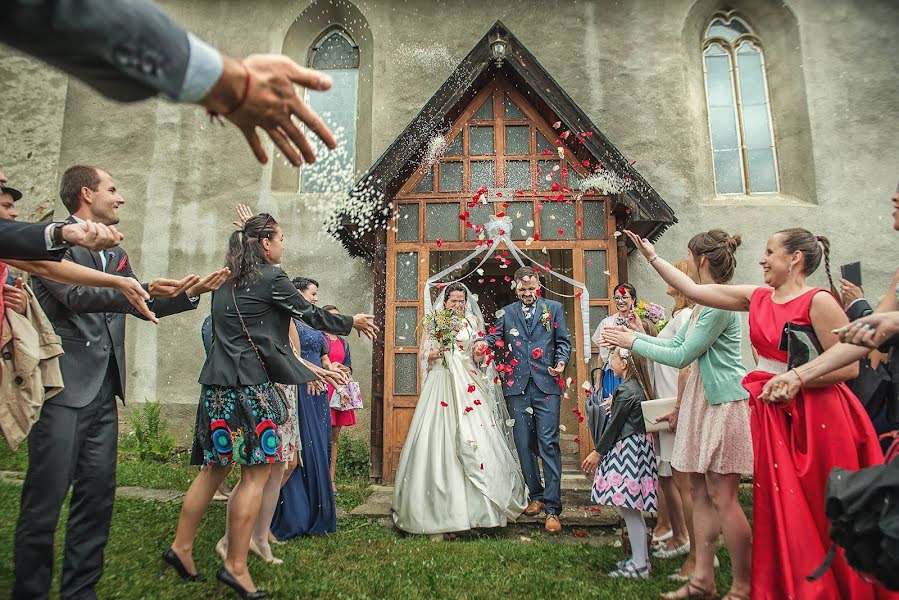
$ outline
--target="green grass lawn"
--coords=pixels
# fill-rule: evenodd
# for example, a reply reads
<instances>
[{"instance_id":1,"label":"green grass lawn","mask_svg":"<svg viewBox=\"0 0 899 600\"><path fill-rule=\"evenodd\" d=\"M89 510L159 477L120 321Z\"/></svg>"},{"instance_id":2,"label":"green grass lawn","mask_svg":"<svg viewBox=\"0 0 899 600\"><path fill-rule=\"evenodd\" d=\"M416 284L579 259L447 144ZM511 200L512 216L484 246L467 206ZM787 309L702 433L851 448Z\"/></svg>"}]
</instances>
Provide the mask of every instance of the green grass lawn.
<instances>
[{"instance_id":1,"label":"green grass lawn","mask_svg":"<svg viewBox=\"0 0 899 600\"><path fill-rule=\"evenodd\" d=\"M620 549L574 538L570 529L563 532L565 543L542 534L537 526L528 538L478 535L447 542L434 542L418 536L404 537L378 523L365 519L350 517L339 520L336 534L292 541L274 550L286 563L280 567L268 566L251 558L251 568L258 585L281 598L323 597L330 598L579 598L653 598L677 585L665 578L679 566L679 561L653 560L654 577L647 581L620 581L604 576L623 555ZM180 505L120 499L116 504L103 578L98 588L99 598L170 599L214 597L215 584L209 581L197 584L182 584L171 571L159 578L159 556L173 538ZM148 463L123 456L119 464L119 484L184 489L196 471L183 456L168 463ZM12 584L12 544L21 488L9 483L0 483L0 505L7 507L0 515L0 597L6 597ZM209 510L197 536L196 557L200 570L211 577L219 564L212 547L224 530L224 505L216 502ZM348 510L365 499L366 480L357 478L340 482L339 503ZM21 452L0 451L0 470L21 470L26 466ZM719 591L726 592L730 579L730 566L726 551L720 549ZM57 580L61 563L61 548L67 512L64 508L57 538ZM740 493L745 503L749 493Z\"/></svg>"}]
</instances>

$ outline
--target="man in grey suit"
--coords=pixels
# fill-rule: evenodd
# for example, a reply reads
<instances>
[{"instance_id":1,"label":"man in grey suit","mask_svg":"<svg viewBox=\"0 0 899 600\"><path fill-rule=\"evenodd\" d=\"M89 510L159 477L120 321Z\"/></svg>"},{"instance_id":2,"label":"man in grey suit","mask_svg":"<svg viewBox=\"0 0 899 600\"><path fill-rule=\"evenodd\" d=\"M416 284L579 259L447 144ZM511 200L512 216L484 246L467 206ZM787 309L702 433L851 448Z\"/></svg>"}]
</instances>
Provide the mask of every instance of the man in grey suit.
<instances>
[{"instance_id":1,"label":"man in grey suit","mask_svg":"<svg viewBox=\"0 0 899 600\"><path fill-rule=\"evenodd\" d=\"M107 541L115 492L118 422L115 397L125 398L125 314L140 315L121 294L114 290L61 284L35 277L33 291L61 338L65 354L59 359L66 389L46 402L28 438L29 465L21 498L21 509L16 530L13 599L48 598L52 580L54 534L65 495L72 486L61 586L61 598L95 598L94 586L102 575L104 547ZM94 167L74 166L63 174L60 194L73 223L89 219L109 225L119 223L118 208L124 203L110 174ZM160 317L194 309L201 294L219 287L229 273L225 268L201 280L194 276L178 282L155 280L147 286L154 312ZM118 246L99 253L80 248L70 248L65 258L81 265L123 277L134 277L126 252Z\"/></svg>"},{"instance_id":2,"label":"man in grey suit","mask_svg":"<svg viewBox=\"0 0 899 600\"><path fill-rule=\"evenodd\" d=\"M332 82L328 75L302 67L283 55L251 55L241 61L228 57L182 28L152 2L144 0L110 2L106 0L10 0L3 3L3 25L0 29L0 41L38 58L80 79L107 97L124 102L146 99L161 93L176 101L201 104L210 114L223 116L240 129L259 161L267 162L267 155L256 133L256 127L264 129L286 158L295 166L316 161L314 149L292 116L304 123L332 150L337 142L324 122L304 102L293 85L315 90L328 90Z\"/></svg>"}]
</instances>

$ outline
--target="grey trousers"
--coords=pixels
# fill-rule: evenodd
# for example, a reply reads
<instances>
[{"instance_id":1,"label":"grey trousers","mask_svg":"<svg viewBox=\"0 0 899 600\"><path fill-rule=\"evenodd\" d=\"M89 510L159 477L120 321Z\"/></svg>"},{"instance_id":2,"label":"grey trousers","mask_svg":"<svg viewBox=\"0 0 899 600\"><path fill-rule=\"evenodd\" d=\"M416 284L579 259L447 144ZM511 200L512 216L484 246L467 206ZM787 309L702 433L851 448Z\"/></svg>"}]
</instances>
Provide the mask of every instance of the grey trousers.
<instances>
[{"instance_id":1,"label":"grey trousers","mask_svg":"<svg viewBox=\"0 0 899 600\"><path fill-rule=\"evenodd\" d=\"M118 417L115 395L116 361L110 358L105 379L97 396L87 406L76 408L48 403L43 406L40 417L28 437L29 465L22 492L19 518L15 535L13 600L48 599L53 576L54 536L62 506L70 487L72 491L66 535L60 599L96 599L94 587L102 575L104 549L107 542L114 501L117 452Z\"/></svg>"}]
</instances>

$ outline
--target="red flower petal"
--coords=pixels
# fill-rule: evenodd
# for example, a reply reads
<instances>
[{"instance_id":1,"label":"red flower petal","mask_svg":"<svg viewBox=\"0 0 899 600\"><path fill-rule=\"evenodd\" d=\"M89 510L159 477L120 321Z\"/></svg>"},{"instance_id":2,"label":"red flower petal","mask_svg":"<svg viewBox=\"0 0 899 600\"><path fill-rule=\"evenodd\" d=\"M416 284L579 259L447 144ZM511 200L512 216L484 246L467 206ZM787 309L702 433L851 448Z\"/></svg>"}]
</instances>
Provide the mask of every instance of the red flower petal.
<instances>
[{"instance_id":1,"label":"red flower petal","mask_svg":"<svg viewBox=\"0 0 899 600\"><path fill-rule=\"evenodd\" d=\"M488 332L491 334L495 334L497 330L496 329L493 325L488 328Z\"/></svg>"},{"instance_id":2,"label":"red flower petal","mask_svg":"<svg viewBox=\"0 0 899 600\"><path fill-rule=\"evenodd\" d=\"M580 439L579 437L575 437L573 441L575 442L573 443L580 443Z\"/></svg>"},{"instance_id":3,"label":"red flower petal","mask_svg":"<svg viewBox=\"0 0 899 600\"><path fill-rule=\"evenodd\" d=\"M501 348L505 346L505 342L502 340L496 340L495 344L496 346Z\"/></svg>"},{"instance_id":4,"label":"red flower petal","mask_svg":"<svg viewBox=\"0 0 899 600\"><path fill-rule=\"evenodd\" d=\"M533 358L537 360L538 360L542 357L544 352L543 349L538 347L539 348L534 348L531 353Z\"/></svg>"},{"instance_id":5,"label":"red flower petal","mask_svg":"<svg viewBox=\"0 0 899 600\"><path fill-rule=\"evenodd\" d=\"M564 234L564 230L562 229L558 229L557 232L560 236Z\"/></svg>"},{"instance_id":6,"label":"red flower petal","mask_svg":"<svg viewBox=\"0 0 899 600\"><path fill-rule=\"evenodd\" d=\"M557 129L561 127L561 121L557 121L553 123L552 126L555 129Z\"/></svg>"},{"instance_id":7,"label":"red flower petal","mask_svg":"<svg viewBox=\"0 0 899 600\"><path fill-rule=\"evenodd\" d=\"M476 405L481 405L481 401L479 399L475 399L473 403Z\"/></svg>"},{"instance_id":8,"label":"red flower petal","mask_svg":"<svg viewBox=\"0 0 899 600\"><path fill-rule=\"evenodd\" d=\"M582 224L582 220L581 219L577 219L576 221L576 225L579 226L583 225Z\"/></svg>"},{"instance_id":9,"label":"red flower petal","mask_svg":"<svg viewBox=\"0 0 899 600\"><path fill-rule=\"evenodd\" d=\"M476 389L476 386L473 384L469 384L467 390L469 393L473 393Z\"/></svg>"},{"instance_id":10,"label":"red flower petal","mask_svg":"<svg viewBox=\"0 0 899 600\"><path fill-rule=\"evenodd\" d=\"M588 167L590 166L590 162L589 160L585 160L582 162L582 166L584 167Z\"/></svg>"},{"instance_id":11,"label":"red flower petal","mask_svg":"<svg viewBox=\"0 0 899 600\"><path fill-rule=\"evenodd\" d=\"M470 412L474 409L472 407L468 406L464 409L465 414L466 413Z\"/></svg>"},{"instance_id":12,"label":"red flower petal","mask_svg":"<svg viewBox=\"0 0 899 600\"><path fill-rule=\"evenodd\" d=\"M564 140L565 139L567 139L570 135L570 131L567 130L562 133L561 133L559 137Z\"/></svg>"},{"instance_id":13,"label":"red flower petal","mask_svg":"<svg viewBox=\"0 0 899 600\"><path fill-rule=\"evenodd\" d=\"M443 407L447 407L448 405L445 401L441 401L440 404Z\"/></svg>"},{"instance_id":14,"label":"red flower petal","mask_svg":"<svg viewBox=\"0 0 899 600\"><path fill-rule=\"evenodd\" d=\"M559 191L561 187L559 183L557 182L553 182L551 186L551 191Z\"/></svg>"},{"instance_id":15,"label":"red flower petal","mask_svg":"<svg viewBox=\"0 0 899 600\"><path fill-rule=\"evenodd\" d=\"M519 364L519 361L516 359L514 358L510 360L510 363L513 368ZM520 342L517 342L517 344L520 344Z\"/></svg>"},{"instance_id":16,"label":"red flower petal","mask_svg":"<svg viewBox=\"0 0 899 600\"><path fill-rule=\"evenodd\" d=\"M444 241L442 238L439 238L435 240L436 245L439 247L441 247Z\"/></svg>"}]
</instances>

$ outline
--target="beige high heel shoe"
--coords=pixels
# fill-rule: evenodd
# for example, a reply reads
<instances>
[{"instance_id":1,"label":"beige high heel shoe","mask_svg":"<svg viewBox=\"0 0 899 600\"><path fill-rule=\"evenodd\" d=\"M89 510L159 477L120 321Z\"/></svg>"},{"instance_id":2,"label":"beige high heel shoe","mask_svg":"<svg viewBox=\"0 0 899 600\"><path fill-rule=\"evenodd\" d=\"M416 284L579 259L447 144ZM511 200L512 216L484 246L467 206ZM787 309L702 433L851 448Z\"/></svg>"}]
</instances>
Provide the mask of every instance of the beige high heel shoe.
<instances>
[{"instance_id":1,"label":"beige high heel shoe","mask_svg":"<svg viewBox=\"0 0 899 600\"><path fill-rule=\"evenodd\" d=\"M215 546L215 551L218 556L222 561L224 563L226 559L227 552L226 545L226 538L222 536Z\"/></svg>"},{"instance_id":2,"label":"beige high heel shoe","mask_svg":"<svg viewBox=\"0 0 899 600\"><path fill-rule=\"evenodd\" d=\"M255 541L251 539L249 543L249 548L250 552L254 554L263 561L268 564L275 565L282 565L284 561L282 559L276 558L273 556L264 556L261 550L258 546Z\"/></svg>"}]
</instances>

